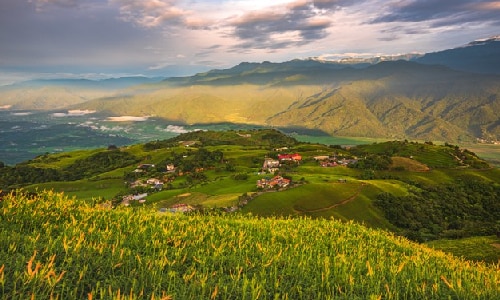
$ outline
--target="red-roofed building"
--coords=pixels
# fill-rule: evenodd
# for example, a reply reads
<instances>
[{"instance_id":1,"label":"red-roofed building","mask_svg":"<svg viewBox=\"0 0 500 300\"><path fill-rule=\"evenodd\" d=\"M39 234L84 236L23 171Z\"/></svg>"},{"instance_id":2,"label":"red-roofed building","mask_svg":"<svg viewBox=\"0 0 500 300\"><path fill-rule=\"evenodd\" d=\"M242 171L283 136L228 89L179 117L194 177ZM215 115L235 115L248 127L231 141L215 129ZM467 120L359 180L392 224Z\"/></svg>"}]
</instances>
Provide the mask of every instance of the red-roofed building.
<instances>
[{"instance_id":1,"label":"red-roofed building","mask_svg":"<svg viewBox=\"0 0 500 300\"><path fill-rule=\"evenodd\" d=\"M290 184L290 180L282 177L283 176L276 176L271 179L266 179L266 178L258 180L257 181L257 187L262 188L273 188L276 186L283 188L281 187L286 187Z\"/></svg>"},{"instance_id":2,"label":"red-roofed building","mask_svg":"<svg viewBox=\"0 0 500 300\"><path fill-rule=\"evenodd\" d=\"M298 153L295 153L291 154L278 154L278 159L281 161L286 160L301 161L302 159L301 155L298 154Z\"/></svg>"}]
</instances>

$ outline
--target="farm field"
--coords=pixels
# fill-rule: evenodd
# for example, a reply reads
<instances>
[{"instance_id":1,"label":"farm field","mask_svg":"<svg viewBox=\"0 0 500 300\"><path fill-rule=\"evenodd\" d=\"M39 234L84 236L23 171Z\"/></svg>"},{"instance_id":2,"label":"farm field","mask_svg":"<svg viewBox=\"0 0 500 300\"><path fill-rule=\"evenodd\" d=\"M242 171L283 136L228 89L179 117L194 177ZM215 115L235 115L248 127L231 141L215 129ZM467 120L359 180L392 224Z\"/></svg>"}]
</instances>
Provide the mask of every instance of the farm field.
<instances>
[{"instance_id":1,"label":"farm field","mask_svg":"<svg viewBox=\"0 0 500 300\"><path fill-rule=\"evenodd\" d=\"M160 213L155 209L111 209L51 192L41 192L35 197L21 194L5 196L1 202L0 235L0 296L5 299L200 299L312 299L444 299L448 298L495 299L499 297L499 271L496 266L469 262L382 231L371 229L353 222L342 222L335 220L303 218L266 218L236 215L191 215Z\"/></svg>"}]
</instances>

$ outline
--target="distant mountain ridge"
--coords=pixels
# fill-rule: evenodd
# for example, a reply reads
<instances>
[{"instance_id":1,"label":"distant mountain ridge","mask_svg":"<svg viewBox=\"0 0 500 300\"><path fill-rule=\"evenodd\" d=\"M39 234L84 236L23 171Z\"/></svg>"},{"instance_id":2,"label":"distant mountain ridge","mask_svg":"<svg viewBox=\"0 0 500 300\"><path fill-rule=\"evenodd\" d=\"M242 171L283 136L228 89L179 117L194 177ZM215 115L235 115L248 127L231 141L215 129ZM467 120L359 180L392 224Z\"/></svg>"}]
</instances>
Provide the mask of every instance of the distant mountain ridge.
<instances>
[{"instance_id":1,"label":"distant mountain ridge","mask_svg":"<svg viewBox=\"0 0 500 300\"><path fill-rule=\"evenodd\" d=\"M405 55L406 60L379 59L362 61L324 61L317 59L295 60L279 63L266 62L258 63L243 62L229 69L219 69L184 77L172 77L159 82L149 82L103 93L102 89L74 89L64 85L58 85L60 107L71 109L87 109L114 116L126 115L153 116L181 123L192 124L229 122L265 126L298 127L321 130L330 135L406 139L436 140L453 142L482 140L487 141L500 141L500 41L497 36L490 39L472 42L466 46L423 55ZM8 102L22 97L5 97L7 92L23 95L25 87L12 90L0 92L0 106L12 105L13 110L20 107ZM25 102L23 107L38 104L39 110L50 107L50 90L46 90L43 98L34 103ZM94 96L90 95L81 96L82 92L96 91ZM30 100L40 94L33 88ZM70 95L76 99L70 101L63 95ZM81 81L80 86L89 82Z\"/></svg>"},{"instance_id":2,"label":"distant mountain ridge","mask_svg":"<svg viewBox=\"0 0 500 300\"><path fill-rule=\"evenodd\" d=\"M487 74L496 74L500 75L500 36L495 36L493 37L474 41L462 47L455 48L432 53L428 53L414 60L417 62L425 64L437 64L446 66L450 68L463 71Z\"/></svg>"}]
</instances>

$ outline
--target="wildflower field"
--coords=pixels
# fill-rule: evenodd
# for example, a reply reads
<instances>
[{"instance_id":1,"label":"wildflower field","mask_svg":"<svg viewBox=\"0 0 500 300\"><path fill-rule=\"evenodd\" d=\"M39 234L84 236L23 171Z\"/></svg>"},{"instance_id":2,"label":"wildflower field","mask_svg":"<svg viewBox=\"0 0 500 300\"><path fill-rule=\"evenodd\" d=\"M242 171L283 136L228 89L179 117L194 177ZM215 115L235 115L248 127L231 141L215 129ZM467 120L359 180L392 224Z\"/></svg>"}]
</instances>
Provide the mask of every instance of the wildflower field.
<instances>
[{"instance_id":1,"label":"wildflower field","mask_svg":"<svg viewBox=\"0 0 500 300\"><path fill-rule=\"evenodd\" d=\"M91 204L53 192L41 192L34 197L21 193L5 195L0 203L0 298L5 299L499 299L500 270L497 265L468 262L381 231L370 229L352 222L344 223L335 220L302 218L290 219L262 218L239 215L176 215L161 213L146 207L142 209L110 209L96 203Z\"/></svg>"}]
</instances>

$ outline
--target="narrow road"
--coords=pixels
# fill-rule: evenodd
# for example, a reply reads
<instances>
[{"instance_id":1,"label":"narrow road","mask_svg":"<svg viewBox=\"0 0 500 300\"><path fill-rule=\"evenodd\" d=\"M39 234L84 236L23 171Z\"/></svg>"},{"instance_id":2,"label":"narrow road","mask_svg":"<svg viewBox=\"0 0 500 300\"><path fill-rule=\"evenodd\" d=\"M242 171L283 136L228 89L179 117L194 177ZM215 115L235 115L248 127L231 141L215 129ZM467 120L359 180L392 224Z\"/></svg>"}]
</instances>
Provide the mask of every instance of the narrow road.
<instances>
[{"instance_id":1,"label":"narrow road","mask_svg":"<svg viewBox=\"0 0 500 300\"><path fill-rule=\"evenodd\" d=\"M325 211L332 209L339 206L344 205L354 200L360 193L362 189L366 184L364 183L362 183L358 189L355 194L337 203L330 206L317 209L309 210L298 210L294 208L294 210L300 213L311 213Z\"/></svg>"}]
</instances>

